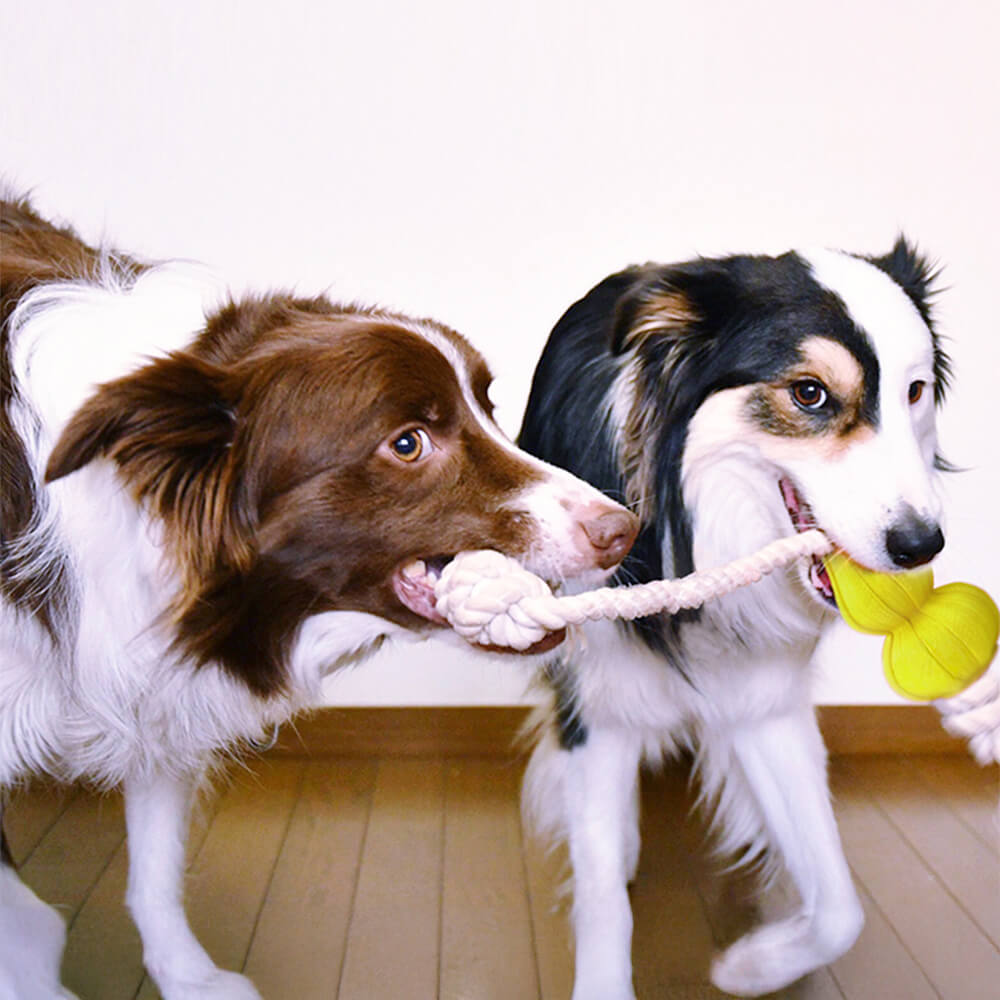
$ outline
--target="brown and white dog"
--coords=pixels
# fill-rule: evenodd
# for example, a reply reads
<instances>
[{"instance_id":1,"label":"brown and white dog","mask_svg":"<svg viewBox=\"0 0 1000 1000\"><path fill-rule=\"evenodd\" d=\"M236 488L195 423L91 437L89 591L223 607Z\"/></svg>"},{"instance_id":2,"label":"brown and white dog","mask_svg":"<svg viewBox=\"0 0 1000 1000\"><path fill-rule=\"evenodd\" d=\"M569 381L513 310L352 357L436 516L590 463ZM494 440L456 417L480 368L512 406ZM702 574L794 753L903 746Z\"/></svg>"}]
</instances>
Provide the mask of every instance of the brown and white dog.
<instances>
[{"instance_id":1,"label":"brown and white dog","mask_svg":"<svg viewBox=\"0 0 1000 1000\"><path fill-rule=\"evenodd\" d=\"M226 301L215 284L190 266L150 265L84 244L72 230L45 222L24 200L2 202L2 325L0 386L0 790L38 774L124 788L131 861L127 900L142 936L146 966L167 1000L257 997L246 978L217 968L188 928L182 905L184 843L192 790L220 751L253 740L316 699L324 675L363 658L387 638L440 628L431 591L438 566L463 548L498 548L549 580L604 575L618 564L635 538L637 519L581 481L515 449L492 421L485 361L460 335L438 323L371 309L275 294ZM0 995L58 998L62 921L17 879L6 847L0 870Z\"/></svg>"}]
</instances>

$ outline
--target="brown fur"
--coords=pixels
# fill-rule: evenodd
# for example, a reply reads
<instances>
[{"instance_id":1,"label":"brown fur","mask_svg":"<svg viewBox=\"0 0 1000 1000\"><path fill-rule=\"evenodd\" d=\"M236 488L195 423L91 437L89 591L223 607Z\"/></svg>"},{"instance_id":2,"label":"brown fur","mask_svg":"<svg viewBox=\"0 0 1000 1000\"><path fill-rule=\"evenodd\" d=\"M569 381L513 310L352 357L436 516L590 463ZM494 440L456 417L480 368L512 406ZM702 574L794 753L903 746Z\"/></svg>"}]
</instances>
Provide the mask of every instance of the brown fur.
<instances>
[{"instance_id":1,"label":"brown fur","mask_svg":"<svg viewBox=\"0 0 1000 1000\"><path fill-rule=\"evenodd\" d=\"M281 296L231 304L213 320L190 350L164 358L102 388L74 417L51 455L46 478L56 480L103 454L113 460L138 499L161 518L184 581L175 610L180 645L202 662L216 658L263 695L281 688L285 653L299 623L310 613L336 609L369 612L410 627L427 625L397 601L389 581L394 568L408 559L451 554L489 538L509 552L525 551L529 530L518 512L501 506L536 476L528 463L498 445L482 429L464 399L454 371L443 355L396 316ZM414 425L427 427L440 447L430 460L411 466L393 459L385 443ZM483 360L454 332L438 326L438 332L462 350L484 395L489 376Z\"/></svg>"},{"instance_id":2,"label":"brown fur","mask_svg":"<svg viewBox=\"0 0 1000 1000\"><path fill-rule=\"evenodd\" d=\"M10 421L15 390L11 370L9 321L22 298L36 286L53 281L92 278L100 271L102 254L86 244L69 228L56 226L39 216L25 199L0 199L0 594L40 621L55 641L59 639L57 621L63 617L67 586L65 569L59 561L41 565L31 563L19 543L37 517L38 498L24 446ZM126 280L142 271L142 264L124 256L112 256L113 265Z\"/></svg>"},{"instance_id":3,"label":"brown fur","mask_svg":"<svg viewBox=\"0 0 1000 1000\"><path fill-rule=\"evenodd\" d=\"M71 418L48 456L45 483L67 476L96 459L110 460L137 502L162 529L163 545L179 583L168 612L176 650L201 665L214 661L262 697L281 691L288 681L287 659L300 625L310 615L333 610L366 612L411 629L433 628L429 620L403 604L393 583L401 567L415 560L453 555L466 548L496 547L513 557L531 557L540 528L518 499L549 473L498 438L498 430L488 426L490 373L483 359L460 335L441 324L328 300L269 294L232 301L211 315L191 344L98 388ZM12 203L5 221L6 292L15 300L40 283L69 278L100 279L110 265L125 285L144 268L128 258L111 258L85 245L72 231L49 225L23 203ZM44 496L7 416L14 389L5 339L5 448L3 530L24 534ZM634 537L635 525L617 520L617 536L605 538L595 520L615 510L596 499L581 506L576 528L596 567L619 560ZM27 604L31 594L53 591L49 578L34 580L35 590L13 594L47 626L55 641L68 624L57 625L48 607ZM403 435L418 432L432 444L419 461L409 461L391 447Z\"/></svg>"},{"instance_id":4,"label":"brown fur","mask_svg":"<svg viewBox=\"0 0 1000 1000\"><path fill-rule=\"evenodd\" d=\"M698 318L693 306L683 292L657 286L645 290L636 305L623 346L627 348L639 347L649 336L681 336Z\"/></svg>"}]
</instances>

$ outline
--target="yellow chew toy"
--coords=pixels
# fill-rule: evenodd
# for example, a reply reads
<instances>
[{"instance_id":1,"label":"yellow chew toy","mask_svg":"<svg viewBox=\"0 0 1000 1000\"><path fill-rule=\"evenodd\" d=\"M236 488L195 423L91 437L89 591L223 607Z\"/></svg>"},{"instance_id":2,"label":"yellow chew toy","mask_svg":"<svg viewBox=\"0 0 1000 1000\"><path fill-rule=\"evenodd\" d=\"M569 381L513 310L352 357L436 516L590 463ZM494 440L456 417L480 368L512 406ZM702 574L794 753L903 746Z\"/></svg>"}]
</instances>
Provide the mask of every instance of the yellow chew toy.
<instances>
[{"instance_id":1,"label":"yellow chew toy","mask_svg":"<svg viewBox=\"0 0 1000 1000\"><path fill-rule=\"evenodd\" d=\"M878 573L863 568L838 551L824 558L841 614L850 626L864 633L887 635L883 648L883 666L888 683L899 693L911 699L928 700L953 696L968 686L991 664L1000 631L1000 611L986 592L968 583L951 583L935 589L931 569L895 574Z\"/></svg>"}]
</instances>

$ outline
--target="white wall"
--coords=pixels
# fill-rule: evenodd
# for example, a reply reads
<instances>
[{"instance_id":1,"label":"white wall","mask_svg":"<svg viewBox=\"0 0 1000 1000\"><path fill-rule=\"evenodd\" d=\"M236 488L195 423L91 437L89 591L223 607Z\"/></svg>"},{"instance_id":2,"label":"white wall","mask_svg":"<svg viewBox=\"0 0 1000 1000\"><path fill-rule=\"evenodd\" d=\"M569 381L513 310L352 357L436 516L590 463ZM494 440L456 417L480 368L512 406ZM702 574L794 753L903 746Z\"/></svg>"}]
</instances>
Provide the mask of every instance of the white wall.
<instances>
[{"instance_id":1,"label":"white wall","mask_svg":"<svg viewBox=\"0 0 1000 1000\"><path fill-rule=\"evenodd\" d=\"M996 408L1000 353L996 314L1000 95L995 68L999 8L979 0L726 3L615 2L372 2L50 2L35 0L0 8L0 170L17 185L34 187L37 205L143 254L200 258L242 283L321 289L437 316L465 331L493 361L501 423L515 433L535 358L561 310L605 273L631 262L730 251L780 251L791 246L830 245L868 252L884 251L901 227L947 266L939 313L956 361L957 389L941 422L945 454L969 471L951 481L949 546L940 562L940 579L972 579L1000 595L1000 547L993 517L1000 488ZM337 683L330 696L349 702L495 702L521 698L523 672L426 647L411 647ZM879 675L877 642L844 634L826 650L826 700L892 700Z\"/></svg>"}]
</instances>

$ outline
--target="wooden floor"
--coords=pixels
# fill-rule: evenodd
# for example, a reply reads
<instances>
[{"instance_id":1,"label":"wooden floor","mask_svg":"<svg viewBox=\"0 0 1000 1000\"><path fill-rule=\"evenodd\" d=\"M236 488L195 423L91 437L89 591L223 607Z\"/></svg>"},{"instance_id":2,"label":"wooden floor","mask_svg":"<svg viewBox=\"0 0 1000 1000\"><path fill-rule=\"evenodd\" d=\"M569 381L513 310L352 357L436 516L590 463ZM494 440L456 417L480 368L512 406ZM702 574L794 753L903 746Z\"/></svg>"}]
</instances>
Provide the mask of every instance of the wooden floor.
<instances>
[{"instance_id":1,"label":"wooden floor","mask_svg":"<svg viewBox=\"0 0 1000 1000\"><path fill-rule=\"evenodd\" d=\"M546 856L523 839L516 800L521 764L507 759L269 760L234 775L195 827L188 893L190 917L197 934L220 964L249 973L268 1000L416 1000L438 997L450 1000L566 1000L571 986L571 959L564 908L556 905L562 857ZM782 993L784 997L823 1000L995 1000L1000 994L1000 862L997 824L998 769L981 770L963 756L855 757L835 758L831 777L845 846L868 916L863 937L846 957ZM12 848L25 880L44 898L61 906L70 928L63 980L84 1000L154 998L159 994L143 976L138 939L122 906L126 867L121 801L70 790L35 789L15 800L6 816ZM673 769L643 785L644 844L638 879L632 892L635 915L635 978L640 999L692 1000L722 996L709 986L706 973L712 951L753 919L742 880L717 877L705 858L700 823L683 817L690 800L683 772Z\"/></svg>"}]
</instances>

